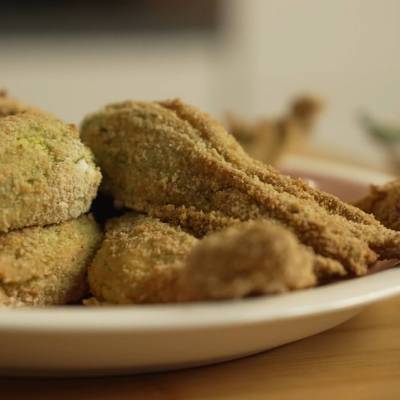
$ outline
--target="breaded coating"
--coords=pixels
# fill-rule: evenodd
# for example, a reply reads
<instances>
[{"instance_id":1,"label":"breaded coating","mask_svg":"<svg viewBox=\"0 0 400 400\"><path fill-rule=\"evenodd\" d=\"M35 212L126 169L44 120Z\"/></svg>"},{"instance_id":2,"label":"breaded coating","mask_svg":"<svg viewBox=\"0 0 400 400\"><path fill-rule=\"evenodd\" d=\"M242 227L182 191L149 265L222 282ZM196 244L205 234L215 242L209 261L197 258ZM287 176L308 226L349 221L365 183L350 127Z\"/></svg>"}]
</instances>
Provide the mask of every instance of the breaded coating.
<instances>
[{"instance_id":1,"label":"breaded coating","mask_svg":"<svg viewBox=\"0 0 400 400\"><path fill-rule=\"evenodd\" d=\"M92 152L81 143L77 130L72 125L68 125L48 115L24 113L0 118L0 233L29 226L44 225L62 222L72 218L76 218L89 210L90 205L97 192L101 177L99 169L94 165Z\"/></svg>"},{"instance_id":2,"label":"breaded coating","mask_svg":"<svg viewBox=\"0 0 400 400\"><path fill-rule=\"evenodd\" d=\"M263 119L253 122L242 121L232 114L228 114L227 129L238 141L250 156L269 164L275 164L284 153L302 146L309 136L312 130L316 119L323 107L322 101L315 96L303 95L293 100L287 113L280 117Z\"/></svg>"},{"instance_id":3,"label":"breaded coating","mask_svg":"<svg viewBox=\"0 0 400 400\"><path fill-rule=\"evenodd\" d=\"M199 300L240 298L254 294L277 293L314 286L317 282L313 267L313 252L299 243L295 235L283 227L265 220L259 220L238 224L220 232L211 234L198 243L188 257L183 280L191 298L195 298Z\"/></svg>"},{"instance_id":4,"label":"breaded coating","mask_svg":"<svg viewBox=\"0 0 400 400\"><path fill-rule=\"evenodd\" d=\"M197 241L194 237L184 232L180 228L171 226L152 218L128 213L121 217L109 221L106 226L105 238L90 267L88 273L89 286L92 293L98 301L118 304L141 303L161 303L177 301L180 295L179 281L184 265L184 259Z\"/></svg>"},{"instance_id":5,"label":"breaded coating","mask_svg":"<svg viewBox=\"0 0 400 400\"><path fill-rule=\"evenodd\" d=\"M356 203L356 206L368 213L372 213L382 224L388 228L398 231L400 230L400 179L397 179L379 187L375 185L371 186L370 194Z\"/></svg>"},{"instance_id":6,"label":"breaded coating","mask_svg":"<svg viewBox=\"0 0 400 400\"><path fill-rule=\"evenodd\" d=\"M61 224L44 227L32 227L19 230L0 235L0 305L17 306L38 306L67 304L79 301L85 294L87 290L86 274L87 268L101 240L102 235L93 218L89 216L83 216L79 218Z\"/></svg>"},{"instance_id":7,"label":"breaded coating","mask_svg":"<svg viewBox=\"0 0 400 400\"><path fill-rule=\"evenodd\" d=\"M250 158L232 136L227 133L222 126L206 114L177 100L158 102L126 102L108 106L85 119L82 126L82 138L93 150L105 176L107 188L115 198L127 207L159 218L164 221L176 223L200 237L205 234L237 222L263 218L279 222L293 231L302 243L311 247L319 259L319 274L322 279L336 274L363 275L378 258L395 258L400 256L400 234L385 228L373 217L327 193L314 189L301 180L282 175L272 167Z\"/></svg>"},{"instance_id":8,"label":"breaded coating","mask_svg":"<svg viewBox=\"0 0 400 400\"><path fill-rule=\"evenodd\" d=\"M241 298L252 294L274 293L314 286L317 282L317 278L314 270L317 260L311 249L301 245L292 233L283 227L264 220L241 223L199 240L179 228L150 217L128 213L107 223L105 240L89 268L89 285L94 298L85 301L85 305L114 304L183 302L205 300Z\"/></svg>"},{"instance_id":9,"label":"breaded coating","mask_svg":"<svg viewBox=\"0 0 400 400\"><path fill-rule=\"evenodd\" d=\"M8 96L7 92L3 90L0 90L0 118L10 115L14 115L23 113L28 112L43 112L38 109L18 101Z\"/></svg>"}]
</instances>

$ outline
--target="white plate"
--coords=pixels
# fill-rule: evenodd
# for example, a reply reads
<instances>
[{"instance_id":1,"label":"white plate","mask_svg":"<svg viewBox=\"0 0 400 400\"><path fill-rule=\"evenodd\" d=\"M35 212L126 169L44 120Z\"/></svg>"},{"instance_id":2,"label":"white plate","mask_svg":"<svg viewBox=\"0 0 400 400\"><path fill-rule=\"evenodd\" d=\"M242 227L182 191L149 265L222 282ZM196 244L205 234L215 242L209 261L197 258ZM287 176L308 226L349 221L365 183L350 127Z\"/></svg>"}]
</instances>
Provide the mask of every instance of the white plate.
<instances>
[{"instance_id":1,"label":"white plate","mask_svg":"<svg viewBox=\"0 0 400 400\"><path fill-rule=\"evenodd\" d=\"M400 294L400 269L393 269L365 277L284 295L268 296L244 300L197 304L152 306L129 306L112 308L61 307L44 309L0 310L0 372L4 375L83 375L130 373L179 368L214 363L256 353L330 329L354 316L369 304ZM296 166L297 170L326 186L330 182L337 188L347 185L354 195L366 190L365 181L352 171L352 182L324 173L316 166L307 169ZM386 180L386 176L380 176L378 180L372 177L371 181ZM312 171L320 171L319 176Z\"/></svg>"}]
</instances>

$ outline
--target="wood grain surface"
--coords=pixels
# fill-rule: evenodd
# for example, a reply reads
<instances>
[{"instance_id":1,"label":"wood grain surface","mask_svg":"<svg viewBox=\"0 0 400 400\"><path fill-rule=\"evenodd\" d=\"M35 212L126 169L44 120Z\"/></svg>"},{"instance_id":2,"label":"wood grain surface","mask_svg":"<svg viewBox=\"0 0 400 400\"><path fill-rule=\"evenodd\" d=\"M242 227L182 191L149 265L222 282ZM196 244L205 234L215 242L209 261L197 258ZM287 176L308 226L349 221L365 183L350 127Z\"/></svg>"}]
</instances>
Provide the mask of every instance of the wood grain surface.
<instances>
[{"instance_id":1,"label":"wood grain surface","mask_svg":"<svg viewBox=\"0 0 400 400\"><path fill-rule=\"evenodd\" d=\"M316 399L400 399L400 297L370 307L352 320L330 331L251 357L218 365L175 372L119 377L68 379L26 379L4 378L0 379L0 399L81 400L87 399L106 400L144 399L155 400L205 400Z\"/></svg>"}]
</instances>

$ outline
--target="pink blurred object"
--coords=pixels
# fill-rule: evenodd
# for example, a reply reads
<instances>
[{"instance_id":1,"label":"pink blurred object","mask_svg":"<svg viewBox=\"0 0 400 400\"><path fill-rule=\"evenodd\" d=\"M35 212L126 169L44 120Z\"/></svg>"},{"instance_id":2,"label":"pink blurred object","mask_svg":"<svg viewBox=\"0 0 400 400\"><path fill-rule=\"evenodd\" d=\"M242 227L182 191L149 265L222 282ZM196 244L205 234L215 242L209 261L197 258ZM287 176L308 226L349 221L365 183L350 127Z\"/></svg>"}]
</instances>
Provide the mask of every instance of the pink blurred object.
<instances>
[{"instance_id":1,"label":"pink blurred object","mask_svg":"<svg viewBox=\"0 0 400 400\"><path fill-rule=\"evenodd\" d=\"M339 180L335 177L315 172L315 173L307 171L298 170L282 169L282 172L291 176L302 178L312 187L334 194L346 202L353 202L367 194L369 190L369 184L343 178Z\"/></svg>"},{"instance_id":2,"label":"pink blurred object","mask_svg":"<svg viewBox=\"0 0 400 400\"><path fill-rule=\"evenodd\" d=\"M347 202L354 202L368 193L370 185L381 185L394 178L393 176L375 171L359 167L331 162L300 157L291 157L286 160L277 168L284 173L295 177L299 177L310 183L311 186L333 194Z\"/></svg>"}]
</instances>

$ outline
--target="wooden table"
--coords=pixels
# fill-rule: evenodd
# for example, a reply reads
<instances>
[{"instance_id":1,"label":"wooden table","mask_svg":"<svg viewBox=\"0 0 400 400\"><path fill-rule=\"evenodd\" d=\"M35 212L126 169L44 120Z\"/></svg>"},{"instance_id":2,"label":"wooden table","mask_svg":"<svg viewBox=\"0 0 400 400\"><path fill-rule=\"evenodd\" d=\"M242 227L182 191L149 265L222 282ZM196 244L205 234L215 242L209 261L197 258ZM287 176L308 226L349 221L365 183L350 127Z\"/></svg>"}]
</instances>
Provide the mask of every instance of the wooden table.
<instances>
[{"instance_id":1,"label":"wooden table","mask_svg":"<svg viewBox=\"0 0 400 400\"><path fill-rule=\"evenodd\" d=\"M110 400L138 399L159 400L210 400L309 399L313 400L326 399L400 399L400 296L398 298L372 306L352 320L332 330L262 354L235 361L209 367L205 367L183 371L124 377L80 379L0 379L0 398L5 400L26 399L57 400L68 399L79 400L83 399Z\"/></svg>"}]
</instances>

